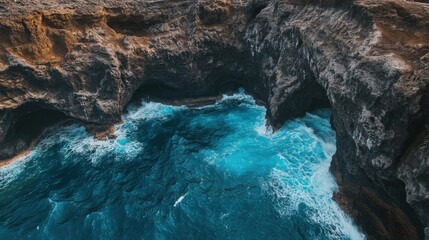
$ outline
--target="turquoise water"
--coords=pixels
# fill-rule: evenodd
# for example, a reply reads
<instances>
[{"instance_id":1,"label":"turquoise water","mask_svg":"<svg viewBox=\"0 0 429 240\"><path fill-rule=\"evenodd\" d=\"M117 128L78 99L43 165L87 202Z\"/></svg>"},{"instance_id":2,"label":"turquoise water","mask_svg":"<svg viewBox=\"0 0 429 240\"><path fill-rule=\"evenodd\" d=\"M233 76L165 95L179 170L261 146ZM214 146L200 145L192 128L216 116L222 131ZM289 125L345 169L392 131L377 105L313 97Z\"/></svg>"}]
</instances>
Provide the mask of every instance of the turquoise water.
<instances>
[{"instance_id":1,"label":"turquoise water","mask_svg":"<svg viewBox=\"0 0 429 240\"><path fill-rule=\"evenodd\" d=\"M83 127L76 125L52 129L30 155L0 169L0 239L363 239L361 235L330 197L337 187L328 170L331 158L335 151L335 133L329 124L330 110L320 110L288 123L275 134L265 127L264 117L266 109L257 105L251 97L242 93L226 96L215 104L198 108L177 107L150 102L138 107L131 107L122 124L116 126L117 140L97 141L85 131Z\"/></svg>"}]
</instances>

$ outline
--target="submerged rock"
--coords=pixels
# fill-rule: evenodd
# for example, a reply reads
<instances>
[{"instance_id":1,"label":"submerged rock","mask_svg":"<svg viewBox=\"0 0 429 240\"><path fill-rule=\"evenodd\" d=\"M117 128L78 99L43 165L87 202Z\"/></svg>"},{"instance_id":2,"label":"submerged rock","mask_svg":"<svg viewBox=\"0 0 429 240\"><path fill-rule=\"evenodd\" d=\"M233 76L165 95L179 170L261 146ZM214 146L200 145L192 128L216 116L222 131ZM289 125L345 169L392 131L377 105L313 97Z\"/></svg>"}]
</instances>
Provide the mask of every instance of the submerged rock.
<instances>
[{"instance_id":1,"label":"submerged rock","mask_svg":"<svg viewBox=\"0 0 429 240\"><path fill-rule=\"evenodd\" d=\"M340 184L340 192L334 196L364 229L368 236L378 239L429 238L429 210L428 195L429 169L427 131L428 122L429 44L429 6L423 2L392 0L319 1L239 0L195 1L104 1L92 0L85 3L55 0L47 2L7 1L0 6L0 156L5 159L28 147L31 141L16 134L17 122L27 125L33 120L25 116L37 111L49 111L45 118L58 115L74 118L80 121L108 126L119 121L124 107L133 98L149 94L158 98L171 99L210 96L242 86L267 104L269 121L275 127L314 108L331 106L333 110L333 123L337 133L337 152L331 168Z\"/></svg>"}]
</instances>

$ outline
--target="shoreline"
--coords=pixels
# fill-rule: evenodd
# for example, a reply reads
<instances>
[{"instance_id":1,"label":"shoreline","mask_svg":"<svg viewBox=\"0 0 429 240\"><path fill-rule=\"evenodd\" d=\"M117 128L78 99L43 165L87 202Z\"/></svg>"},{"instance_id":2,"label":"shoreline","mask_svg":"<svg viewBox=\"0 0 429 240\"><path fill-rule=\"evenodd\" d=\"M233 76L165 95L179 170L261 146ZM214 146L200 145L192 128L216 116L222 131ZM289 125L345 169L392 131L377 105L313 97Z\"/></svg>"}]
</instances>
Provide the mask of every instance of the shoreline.
<instances>
[{"instance_id":1,"label":"shoreline","mask_svg":"<svg viewBox=\"0 0 429 240\"><path fill-rule=\"evenodd\" d=\"M26 149L18 153L14 156L8 159L0 161L0 170L4 167L10 165L10 164L19 160L24 157L28 156L32 151L32 149L30 148L28 149Z\"/></svg>"}]
</instances>

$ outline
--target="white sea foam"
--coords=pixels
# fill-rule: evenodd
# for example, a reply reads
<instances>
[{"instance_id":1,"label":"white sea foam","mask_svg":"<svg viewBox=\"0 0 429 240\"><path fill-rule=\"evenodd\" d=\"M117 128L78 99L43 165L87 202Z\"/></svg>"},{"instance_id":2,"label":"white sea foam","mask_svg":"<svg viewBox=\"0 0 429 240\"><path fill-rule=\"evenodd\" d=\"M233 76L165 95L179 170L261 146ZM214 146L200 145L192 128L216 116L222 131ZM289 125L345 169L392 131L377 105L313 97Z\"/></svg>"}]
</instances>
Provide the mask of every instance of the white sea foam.
<instances>
[{"instance_id":1,"label":"white sea foam","mask_svg":"<svg viewBox=\"0 0 429 240\"><path fill-rule=\"evenodd\" d=\"M124 121L131 120L141 120L145 119L164 118L172 114L176 111L188 108L185 106L176 106L166 105L161 103L151 102L142 102L142 105L137 107L138 106L133 106L129 107L128 112L129 113L123 116Z\"/></svg>"},{"instance_id":2,"label":"white sea foam","mask_svg":"<svg viewBox=\"0 0 429 240\"><path fill-rule=\"evenodd\" d=\"M302 176L291 175L287 172L277 169L273 169L270 176L270 180L266 185L276 201L275 206L278 212L284 216L291 216L298 213L302 203L314 210L308 215L313 222L324 226L329 230L328 234L331 239L340 239L347 235L352 239L364 239L364 236L358 231L349 218L344 215L341 210L331 198L333 190L336 188L336 185L326 168L329 164L323 163L320 165L316 165L313 167L319 170L309 179L292 180L292 178L302 178Z\"/></svg>"},{"instance_id":3,"label":"white sea foam","mask_svg":"<svg viewBox=\"0 0 429 240\"><path fill-rule=\"evenodd\" d=\"M187 193L185 193L185 194L181 196L175 201L174 206L175 207L180 203L182 202L185 197L186 197Z\"/></svg>"},{"instance_id":4,"label":"white sea foam","mask_svg":"<svg viewBox=\"0 0 429 240\"><path fill-rule=\"evenodd\" d=\"M256 108L265 110L266 109L262 106L257 105L255 99L251 96L247 94L246 94L244 89L240 88L238 93L236 93L229 95L223 95L221 99L214 104L217 105L221 105L229 102L230 101L235 101L239 103L239 105L246 106L252 108Z\"/></svg>"},{"instance_id":5,"label":"white sea foam","mask_svg":"<svg viewBox=\"0 0 429 240\"><path fill-rule=\"evenodd\" d=\"M9 184L18 178L21 173L25 170L25 166L27 162L31 160L37 153L33 151L28 154L24 156L23 156L7 165L4 166L0 168L0 190L7 188Z\"/></svg>"},{"instance_id":6,"label":"white sea foam","mask_svg":"<svg viewBox=\"0 0 429 240\"><path fill-rule=\"evenodd\" d=\"M259 122L255 128L256 132L261 136L268 137L272 136L274 133L274 132L271 126L268 125L265 118L263 120Z\"/></svg>"},{"instance_id":7,"label":"white sea foam","mask_svg":"<svg viewBox=\"0 0 429 240\"><path fill-rule=\"evenodd\" d=\"M86 132L84 127L76 125L70 125L72 126L63 127L56 129L57 130L41 141L32 153L33 155L39 152L42 153L46 149L48 149L57 144L61 145L60 151L63 156L60 160L65 164L69 161L77 162L88 158L92 164L96 165L104 161L106 156L113 155L115 160L132 159L136 157L142 150L144 146L143 143L127 139L127 132L120 128L116 131L117 139L100 140L96 139L90 134ZM76 155L83 156L80 158L76 158Z\"/></svg>"},{"instance_id":8,"label":"white sea foam","mask_svg":"<svg viewBox=\"0 0 429 240\"><path fill-rule=\"evenodd\" d=\"M2 185L3 187L6 181L12 181L14 176L18 175L23 169L26 162L35 157L35 155L43 152L43 149L48 149L58 143L62 143L61 152L64 157L61 161L81 161L81 158L73 158L69 159L69 157L78 154L87 157L94 164L100 163L109 154L114 154L116 159L133 159L143 150L144 144L136 141L132 141L127 137L130 131L134 130L135 125L131 121L138 120L166 117L182 107L178 107L170 106L159 103L145 103L140 107L131 107L128 114L124 116L124 123L117 126L115 133L118 138L107 140L98 140L85 131L84 127L75 124L68 126L55 129L45 138L37 146L30 154L1 168L0 170Z\"/></svg>"},{"instance_id":9,"label":"white sea foam","mask_svg":"<svg viewBox=\"0 0 429 240\"><path fill-rule=\"evenodd\" d=\"M272 194L276 209L281 215L290 216L297 214L303 203L312 210L309 214L310 219L314 222L323 226L329 230L328 234L331 239L340 239L346 236L352 239L364 239L364 236L358 231L349 218L345 216L341 210L332 199L332 193L338 188L332 176L329 172L330 159L335 152L335 144L325 142L314 133L314 130L302 124L302 129L306 134L314 139L314 143L321 145L326 159L320 159L316 162L305 159L298 159L293 154L285 155L278 153L277 156L282 160L284 165L280 165L272 170L270 176L269 181L264 184L264 189ZM314 149L308 159L318 158L317 149ZM297 147L304 147L298 145Z\"/></svg>"}]
</instances>

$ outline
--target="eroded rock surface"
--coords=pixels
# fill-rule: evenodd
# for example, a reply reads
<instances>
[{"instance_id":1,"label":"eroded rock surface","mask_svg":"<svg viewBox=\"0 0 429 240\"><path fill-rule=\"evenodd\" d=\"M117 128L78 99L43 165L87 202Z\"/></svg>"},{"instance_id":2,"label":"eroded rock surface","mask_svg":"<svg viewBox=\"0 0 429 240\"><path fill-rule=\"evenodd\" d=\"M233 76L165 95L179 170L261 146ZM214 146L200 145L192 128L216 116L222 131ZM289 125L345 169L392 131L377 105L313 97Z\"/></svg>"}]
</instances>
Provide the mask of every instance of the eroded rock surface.
<instances>
[{"instance_id":1,"label":"eroded rock surface","mask_svg":"<svg viewBox=\"0 0 429 240\"><path fill-rule=\"evenodd\" d=\"M340 188L334 197L364 230L369 238L382 239L429 239L429 109L429 5L423 2L392 0L319 1L313 0L204 0L194 1L168 0L146 1L64 1L60 0L40 1L0 1L0 158L7 158L28 147L29 141L21 141L16 129L32 122L28 114L43 111L47 119L64 116L88 123L107 126L119 120L125 106L133 96L151 94L161 98L174 99L189 97L213 96L241 85L267 104L269 121L277 128L288 119L303 115L307 111L318 107L331 106L333 110L333 124L337 132L337 150L331 169L337 178Z\"/></svg>"}]
</instances>

